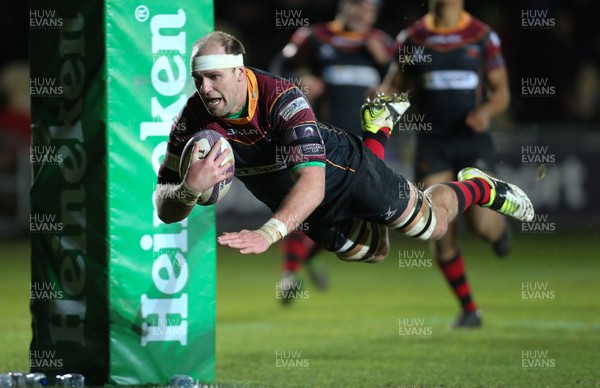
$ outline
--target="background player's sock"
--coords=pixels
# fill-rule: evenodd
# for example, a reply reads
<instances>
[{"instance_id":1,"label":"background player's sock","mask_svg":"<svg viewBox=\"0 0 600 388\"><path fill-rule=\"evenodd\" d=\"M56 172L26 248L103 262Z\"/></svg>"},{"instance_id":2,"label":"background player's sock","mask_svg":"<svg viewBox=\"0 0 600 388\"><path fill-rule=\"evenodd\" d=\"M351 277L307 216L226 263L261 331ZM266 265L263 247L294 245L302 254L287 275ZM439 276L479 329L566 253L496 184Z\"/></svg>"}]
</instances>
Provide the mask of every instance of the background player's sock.
<instances>
[{"instance_id":1,"label":"background player's sock","mask_svg":"<svg viewBox=\"0 0 600 388\"><path fill-rule=\"evenodd\" d=\"M438 260L437 262L442 272L446 278L455 295L459 300L463 311L473 311L477 310L477 307L471 296L470 286L466 278L465 271L464 258L459 251L454 258L447 262L442 262Z\"/></svg>"},{"instance_id":2,"label":"background player's sock","mask_svg":"<svg viewBox=\"0 0 600 388\"><path fill-rule=\"evenodd\" d=\"M457 196L459 213L462 213L474 204L487 204L490 200L491 185L487 181L481 178L472 178L474 179L469 179L462 182L450 182L445 184L453 189Z\"/></svg>"},{"instance_id":3,"label":"background player's sock","mask_svg":"<svg viewBox=\"0 0 600 388\"><path fill-rule=\"evenodd\" d=\"M296 273L304 262L309 259L315 248L316 244L307 236L303 232L295 231L291 233L282 241L281 248L283 256L283 271Z\"/></svg>"},{"instance_id":4,"label":"background player's sock","mask_svg":"<svg viewBox=\"0 0 600 388\"><path fill-rule=\"evenodd\" d=\"M383 127L375 133L367 131L363 132L363 143L379 158L383 160L385 153L385 148L389 139L390 135L390 128Z\"/></svg>"}]
</instances>

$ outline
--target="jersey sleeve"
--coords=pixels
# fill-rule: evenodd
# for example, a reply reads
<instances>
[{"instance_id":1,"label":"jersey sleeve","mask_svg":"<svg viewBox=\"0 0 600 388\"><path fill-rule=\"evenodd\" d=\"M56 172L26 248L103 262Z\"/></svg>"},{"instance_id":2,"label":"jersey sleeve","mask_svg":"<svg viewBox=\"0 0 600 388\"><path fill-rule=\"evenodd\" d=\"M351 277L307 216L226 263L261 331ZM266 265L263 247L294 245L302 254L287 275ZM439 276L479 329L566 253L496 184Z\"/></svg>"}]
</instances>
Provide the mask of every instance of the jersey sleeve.
<instances>
[{"instance_id":1,"label":"jersey sleeve","mask_svg":"<svg viewBox=\"0 0 600 388\"><path fill-rule=\"evenodd\" d=\"M381 30L373 29L371 33L375 38L382 42L388 54L393 58L396 53L397 43L392 36Z\"/></svg>"},{"instance_id":2,"label":"jersey sleeve","mask_svg":"<svg viewBox=\"0 0 600 388\"><path fill-rule=\"evenodd\" d=\"M279 144L276 148L276 159L286 162L288 170L293 171L309 166L319 166L325 168L326 164L326 155L324 143L317 125L315 116L311 106L301 91L294 85L280 95L273 106L270 113L271 121L275 130Z\"/></svg>"},{"instance_id":3,"label":"jersey sleeve","mask_svg":"<svg viewBox=\"0 0 600 388\"><path fill-rule=\"evenodd\" d=\"M189 105L190 99L173 122L171 129L167 145L167 150L159 168L157 182L160 184L177 184L181 183L182 179L179 174L179 166L180 158L184 148L188 141L193 135L190 129L196 127L194 118L190 110Z\"/></svg>"},{"instance_id":4,"label":"jersey sleeve","mask_svg":"<svg viewBox=\"0 0 600 388\"><path fill-rule=\"evenodd\" d=\"M311 29L307 27L302 27L295 32L282 51L282 60L281 69L284 74L295 70L311 62L311 58L314 51L312 45L312 39L313 33Z\"/></svg>"},{"instance_id":5,"label":"jersey sleeve","mask_svg":"<svg viewBox=\"0 0 600 388\"><path fill-rule=\"evenodd\" d=\"M484 52L485 70L488 72L498 68L505 67L505 62L502 53L501 48L501 44L500 39L496 32L490 31L487 35L484 41Z\"/></svg>"},{"instance_id":6,"label":"jersey sleeve","mask_svg":"<svg viewBox=\"0 0 600 388\"><path fill-rule=\"evenodd\" d=\"M387 54L389 59L386 63L382 64L376 64L377 69L379 72L381 77L384 77L391 63L395 62L397 57L397 44L395 40L390 35L383 31L378 29L372 29L370 32L370 36L376 39L383 44L383 46Z\"/></svg>"},{"instance_id":7,"label":"jersey sleeve","mask_svg":"<svg viewBox=\"0 0 600 388\"><path fill-rule=\"evenodd\" d=\"M401 30L397 36L396 37L396 48L398 51L396 52L400 52L400 49L405 46L406 42L407 39L409 35L408 30L404 29L406 30Z\"/></svg>"},{"instance_id":8,"label":"jersey sleeve","mask_svg":"<svg viewBox=\"0 0 600 388\"><path fill-rule=\"evenodd\" d=\"M417 74L419 66L410 66L413 62L409 59L410 57L410 53L415 52L411 48L415 45L411 37L411 29L403 29L396 37L396 52L398 57L396 63L400 66L400 70L405 74L413 77Z\"/></svg>"}]
</instances>

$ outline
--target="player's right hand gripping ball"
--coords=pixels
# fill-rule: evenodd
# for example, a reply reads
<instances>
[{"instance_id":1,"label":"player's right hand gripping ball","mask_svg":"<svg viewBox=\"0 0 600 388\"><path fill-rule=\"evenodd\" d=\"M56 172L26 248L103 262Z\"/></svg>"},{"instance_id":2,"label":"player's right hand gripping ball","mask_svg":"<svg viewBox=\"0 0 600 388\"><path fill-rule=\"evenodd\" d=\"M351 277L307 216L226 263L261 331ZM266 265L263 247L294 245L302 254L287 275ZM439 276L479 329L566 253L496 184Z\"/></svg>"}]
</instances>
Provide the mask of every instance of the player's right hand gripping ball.
<instances>
[{"instance_id":1,"label":"player's right hand gripping ball","mask_svg":"<svg viewBox=\"0 0 600 388\"><path fill-rule=\"evenodd\" d=\"M230 177L221 181L211 188L202 192L197 202L199 205L210 205L214 204L223 198L227 193L233 180L234 166L235 162L232 148L229 142L217 132L213 130L201 130L190 139L185 146L180 159L179 172L181 179L185 177L189 166L194 162L191 160L194 144L198 141L198 159L204 159L216 142L220 139L222 144L215 157L215 158L228 148L230 152L223 162L223 165L231 160L231 164L227 171L232 173Z\"/></svg>"}]
</instances>

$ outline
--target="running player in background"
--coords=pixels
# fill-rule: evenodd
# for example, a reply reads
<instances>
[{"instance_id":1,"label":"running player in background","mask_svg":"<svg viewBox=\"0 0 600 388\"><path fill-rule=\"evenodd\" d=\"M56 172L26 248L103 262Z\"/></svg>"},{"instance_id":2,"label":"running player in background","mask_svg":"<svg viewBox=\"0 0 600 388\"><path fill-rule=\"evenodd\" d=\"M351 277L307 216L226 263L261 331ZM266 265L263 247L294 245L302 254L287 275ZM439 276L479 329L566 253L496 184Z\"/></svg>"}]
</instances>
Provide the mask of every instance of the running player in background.
<instances>
[{"instance_id":1,"label":"running player in background","mask_svg":"<svg viewBox=\"0 0 600 388\"><path fill-rule=\"evenodd\" d=\"M429 0L429 13L398 35L400 66L393 66L380 90L388 92L398 90L411 90L412 114L413 120L430 124L430 130L417 130L416 177L424 189L451 179L458 171L466 166L474 166L490 174L495 173L495 151L489 131L490 119L508 108L509 92L506 71L498 37L489 27L465 11L463 0ZM430 243L434 257L460 303L462 310L450 327L478 327L482 325L481 312L473 299L465 273L465 260L457 244L455 223L449 225L449 232L440 240ZM491 244L496 255L502 257L508 254L511 236L508 226L501 216L485 208L473 207L466 214L476 233Z\"/></svg>"},{"instance_id":2,"label":"running player in background","mask_svg":"<svg viewBox=\"0 0 600 388\"><path fill-rule=\"evenodd\" d=\"M391 63L396 46L393 38L381 30L373 28L381 5L379 0L341 0L338 6L338 11L333 21L299 29L282 51L273 61L270 71L295 81L306 94L320 120L359 136L363 134L358 114L368 90L380 84ZM314 257L321 249L301 231L294 231L281 244L283 258L282 273L279 287L284 290L289 289L297 290L301 285L299 270L304 264L310 278L318 288L325 289L328 285L328 275L322 264ZM284 294L291 296L280 299L284 303L291 303L293 293Z\"/></svg>"}]
</instances>

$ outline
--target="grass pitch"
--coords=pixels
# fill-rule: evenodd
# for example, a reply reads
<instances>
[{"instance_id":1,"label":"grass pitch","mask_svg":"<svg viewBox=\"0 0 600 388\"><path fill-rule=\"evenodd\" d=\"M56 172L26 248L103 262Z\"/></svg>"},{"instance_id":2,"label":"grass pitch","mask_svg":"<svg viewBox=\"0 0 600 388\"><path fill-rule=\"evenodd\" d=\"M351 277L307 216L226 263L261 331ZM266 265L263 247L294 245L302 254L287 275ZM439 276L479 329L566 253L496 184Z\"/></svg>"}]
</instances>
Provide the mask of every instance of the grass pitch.
<instances>
[{"instance_id":1,"label":"grass pitch","mask_svg":"<svg viewBox=\"0 0 600 388\"><path fill-rule=\"evenodd\" d=\"M279 271L279 257L277 248L262 256L244 256L222 248L218 252L217 349L217 385L222 386L275 387L579 387L600 386L600 301L598 237L555 235L519 235L515 240L512 254L505 260L496 259L487 245L468 234L461 235L461 243L475 300L484 313L484 328L474 330L449 331L445 328L458 312L458 306L430 257L426 244L401 237L394 237L390 256L386 262L374 265L342 263L326 252L320 256L330 271L331 288L321 293L306 281L302 299L285 308L275 296ZM27 370L30 323L28 308L29 250L27 243L2 243L0 265L0 292L3 318L0 322L0 370Z\"/></svg>"}]
</instances>

